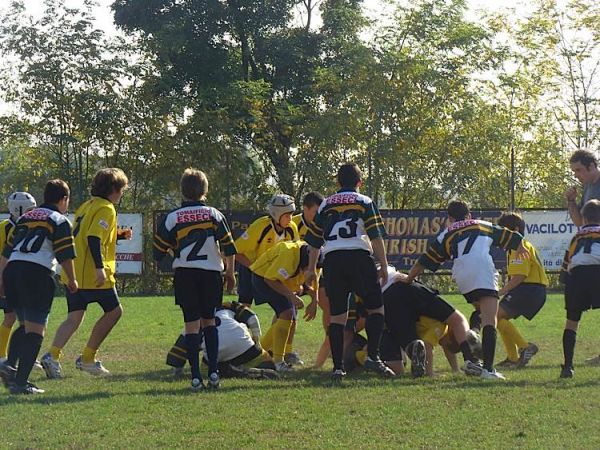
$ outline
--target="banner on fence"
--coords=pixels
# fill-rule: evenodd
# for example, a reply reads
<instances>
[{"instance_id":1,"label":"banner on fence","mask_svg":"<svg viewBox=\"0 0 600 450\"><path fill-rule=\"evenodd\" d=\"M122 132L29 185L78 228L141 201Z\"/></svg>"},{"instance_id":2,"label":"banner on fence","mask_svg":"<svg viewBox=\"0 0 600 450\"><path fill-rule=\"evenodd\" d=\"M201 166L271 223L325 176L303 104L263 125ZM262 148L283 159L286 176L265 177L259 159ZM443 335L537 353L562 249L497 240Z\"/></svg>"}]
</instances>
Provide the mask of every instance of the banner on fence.
<instances>
[{"instance_id":1,"label":"banner on fence","mask_svg":"<svg viewBox=\"0 0 600 450\"><path fill-rule=\"evenodd\" d=\"M116 256L117 262L117 274L128 274L141 275L143 268L143 219L142 214L137 213L131 214L127 213L117 214L118 226L132 229L132 240L121 240L117 241L117 252ZM0 214L0 220L4 220L10 216L7 214ZM69 219L73 224L73 214L68 214Z\"/></svg>"}]
</instances>

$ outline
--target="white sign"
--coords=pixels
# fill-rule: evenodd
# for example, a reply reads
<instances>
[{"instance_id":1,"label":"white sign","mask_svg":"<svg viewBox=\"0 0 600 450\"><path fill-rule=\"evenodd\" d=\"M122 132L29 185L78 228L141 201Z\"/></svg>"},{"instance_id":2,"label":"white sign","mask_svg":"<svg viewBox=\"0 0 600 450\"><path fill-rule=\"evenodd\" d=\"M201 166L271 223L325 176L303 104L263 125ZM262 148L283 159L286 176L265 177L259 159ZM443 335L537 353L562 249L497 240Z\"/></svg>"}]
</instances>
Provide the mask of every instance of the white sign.
<instances>
[{"instance_id":1,"label":"white sign","mask_svg":"<svg viewBox=\"0 0 600 450\"><path fill-rule=\"evenodd\" d=\"M523 211L522 215L526 225L525 234L525 238L532 243L537 250L544 267L548 271L560 271L564 256L571 240L577 231L577 226L573 224L566 210L558 211Z\"/></svg>"},{"instance_id":2,"label":"white sign","mask_svg":"<svg viewBox=\"0 0 600 450\"><path fill-rule=\"evenodd\" d=\"M143 221L142 214L132 214L125 213L117 215L118 227L132 228L132 239L128 240L117 240L117 252L116 254L117 266L116 270L117 274L134 274L141 275L143 268ZM9 214L4 213L0 213L0 221L9 217ZM68 214L69 220L73 223L74 214Z\"/></svg>"}]
</instances>

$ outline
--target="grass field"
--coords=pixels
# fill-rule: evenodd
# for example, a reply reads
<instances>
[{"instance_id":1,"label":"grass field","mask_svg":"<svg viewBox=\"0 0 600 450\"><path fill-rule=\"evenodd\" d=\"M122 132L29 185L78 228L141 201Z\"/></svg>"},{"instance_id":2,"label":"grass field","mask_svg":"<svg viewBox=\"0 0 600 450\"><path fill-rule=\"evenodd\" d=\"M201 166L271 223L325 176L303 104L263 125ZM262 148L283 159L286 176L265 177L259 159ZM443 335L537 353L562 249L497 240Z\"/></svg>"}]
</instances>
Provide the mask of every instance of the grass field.
<instances>
[{"instance_id":1,"label":"grass field","mask_svg":"<svg viewBox=\"0 0 600 450\"><path fill-rule=\"evenodd\" d=\"M561 340L564 314L561 295L552 295L534 322L516 321L527 338L540 346L540 352L525 370L506 371L508 382L494 383L450 374L441 351L436 354L437 378L412 380L409 376L386 381L367 374L350 374L342 387L330 387L328 375L330 364L321 371L301 370L278 381L224 380L220 392L191 394L187 379L174 381L164 363L165 354L181 328L180 312L168 297L124 298L124 317L101 350L100 357L114 374L101 380L75 370L74 363L100 310L93 306L84 324L66 348L62 366L66 379L46 381L41 371L35 371L31 379L47 391L44 395L29 397L1 396L2 433L1 448L300 448L600 448L600 368L585 367L582 360L600 351L600 326L595 312L584 314L576 350L576 377L571 380L558 380L559 368L562 359ZM310 367L322 338L321 322L317 321L299 324L296 345ZM66 313L64 297L55 301L43 352L48 348L51 336ZM269 307L257 307L265 330L271 318ZM466 303L455 295L447 297L464 311L468 311ZM499 342L497 360L505 359Z\"/></svg>"}]
</instances>

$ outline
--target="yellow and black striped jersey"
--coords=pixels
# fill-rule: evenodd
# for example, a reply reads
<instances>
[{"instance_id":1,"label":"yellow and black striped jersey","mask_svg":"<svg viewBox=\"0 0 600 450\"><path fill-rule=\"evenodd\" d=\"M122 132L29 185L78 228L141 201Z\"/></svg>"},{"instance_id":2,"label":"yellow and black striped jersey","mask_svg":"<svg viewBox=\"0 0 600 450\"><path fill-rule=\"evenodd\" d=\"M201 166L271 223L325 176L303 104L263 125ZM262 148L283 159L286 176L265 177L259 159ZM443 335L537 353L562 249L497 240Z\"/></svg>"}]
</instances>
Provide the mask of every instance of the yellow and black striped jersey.
<instances>
[{"instance_id":1,"label":"yellow and black striped jersey","mask_svg":"<svg viewBox=\"0 0 600 450\"><path fill-rule=\"evenodd\" d=\"M308 231L308 223L309 223L305 218L303 213L293 216L292 220L296 225L298 232L299 239L304 240L305 237Z\"/></svg>"},{"instance_id":2,"label":"yellow and black striped jersey","mask_svg":"<svg viewBox=\"0 0 600 450\"><path fill-rule=\"evenodd\" d=\"M216 271L222 271L224 267L221 252L227 257L236 254L236 248L226 219L220 211L201 202L191 202L185 201L180 208L174 210L167 214L158 227L154 237L154 259L161 260L170 250L174 253L173 268L185 267Z\"/></svg>"},{"instance_id":3,"label":"yellow and black striped jersey","mask_svg":"<svg viewBox=\"0 0 600 450\"><path fill-rule=\"evenodd\" d=\"M374 202L367 196L361 194L352 189L342 189L335 194L325 199L320 206L313 222L309 223L309 230L305 237L306 241L315 248L323 247L323 254L338 250L366 250L372 253L372 250L369 239L383 238L386 234L382 219Z\"/></svg>"},{"instance_id":4,"label":"yellow and black striped jersey","mask_svg":"<svg viewBox=\"0 0 600 450\"><path fill-rule=\"evenodd\" d=\"M569 271L577 266L590 265L600 265L600 225L596 224L589 224L582 227L572 239L564 257L563 264L563 271Z\"/></svg>"},{"instance_id":5,"label":"yellow and black striped jersey","mask_svg":"<svg viewBox=\"0 0 600 450\"><path fill-rule=\"evenodd\" d=\"M55 272L57 262L61 263L66 260L75 258L75 252L74 241L70 222L64 215L60 213L54 205L45 204L28 211L21 216L14 227L4 248L3 255L10 261L25 261L39 264Z\"/></svg>"},{"instance_id":6,"label":"yellow and black striped jersey","mask_svg":"<svg viewBox=\"0 0 600 450\"><path fill-rule=\"evenodd\" d=\"M298 231L296 225L293 221L280 233L277 232L271 216L264 216L255 220L241 236L236 239L235 244L238 252L248 258L251 264L255 262L258 258L268 250L280 242L293 241L298 240Z\"/></svg>"},{"instance_id":7,"label":"yellow and black striped jersey","mask_svg":"<svg viewBox=\"0 0 600 450\"><path fill-rule=\"evenodd\" d=\"M11 218L4 220L0 222L0 254L2 253L8 240L11 231L15 225Z\"/></svg>"}]
</instances>

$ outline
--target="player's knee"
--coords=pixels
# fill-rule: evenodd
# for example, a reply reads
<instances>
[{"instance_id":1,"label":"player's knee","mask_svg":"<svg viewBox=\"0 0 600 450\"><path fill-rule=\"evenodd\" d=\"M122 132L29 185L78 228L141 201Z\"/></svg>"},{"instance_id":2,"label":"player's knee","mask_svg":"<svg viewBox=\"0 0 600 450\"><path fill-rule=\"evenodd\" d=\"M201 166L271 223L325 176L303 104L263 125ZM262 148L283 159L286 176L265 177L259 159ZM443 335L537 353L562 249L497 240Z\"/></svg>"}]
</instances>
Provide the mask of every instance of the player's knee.
<instances>
[{"instance_id":1,"label":"player's knee","mask_svg":"<svg viewBox=\"0 0 600 450\"><path fill-rule=\"evenodd\" d=\"M121 318L123 311L122 307L120 304L115 307L115 308L108 312L106 314L112 318L115 322L119 320Z\"/></svg>"},{"instance_id":2,"label":"player's knee","mask_svg":"<svg viewBox=\"0 0 600 450\"><path fill-rule=\"evenodd\" d=\"M294 313L293 309L286 309L278 314L278 318L281 319L285 320L289 320L291 321L294 317Z\"/></svg>"},{"instance_id":3,"label":"player's knee","mask_svg":"<svg viewBox=\"0 0 600 450\"><path fill-rule=\"evenodd\" d=\"M75 330L79 327L83 320L85 313L85 311L74 311L70 313L69 312L66 322L68 326Z\"/></svg>"},{"instance_id":4,"label":"player's knee","mask_svg":"<svg viewBox=\"0 0 600 450\"><path fill-rule=\"evenodd\" d=\"M369 315L378 314L384 315L384 307L383 305L379 307L374 309L369 309L367 310L369 314Z\"/></svg>"},{"instance_id":5,"label":"player's knee","mask_svg":"<svg viewBox=\"0 0 600 450\"><path fill-rule=\"evenodd\" d=\"M13 312L9 313L5 313L2 325L8 328L11 328L14 324L16 320L16 314Z\"/></svg>"}]
</instances>

